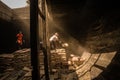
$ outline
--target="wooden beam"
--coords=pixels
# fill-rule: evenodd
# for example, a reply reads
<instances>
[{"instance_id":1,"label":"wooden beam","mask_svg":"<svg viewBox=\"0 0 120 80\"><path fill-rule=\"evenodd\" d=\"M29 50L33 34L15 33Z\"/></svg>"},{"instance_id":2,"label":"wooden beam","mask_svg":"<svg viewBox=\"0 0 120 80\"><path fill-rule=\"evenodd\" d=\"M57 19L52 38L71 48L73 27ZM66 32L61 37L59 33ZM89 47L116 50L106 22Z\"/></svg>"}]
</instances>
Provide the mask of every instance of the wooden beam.
<instances>
[{"instance_id":1,"label":"wooden beam","mask_svg":"<svg viewBox=\"0 0 120 80\"><path fill-rule=\"evenodd\" d=\"M39 41L38 36L38 0L30 0L30 38L31 52L31 59L32 73L32 80L40 80L40 71L39 67L38 52L38 39Z\"/></svg>"}]
</instances>

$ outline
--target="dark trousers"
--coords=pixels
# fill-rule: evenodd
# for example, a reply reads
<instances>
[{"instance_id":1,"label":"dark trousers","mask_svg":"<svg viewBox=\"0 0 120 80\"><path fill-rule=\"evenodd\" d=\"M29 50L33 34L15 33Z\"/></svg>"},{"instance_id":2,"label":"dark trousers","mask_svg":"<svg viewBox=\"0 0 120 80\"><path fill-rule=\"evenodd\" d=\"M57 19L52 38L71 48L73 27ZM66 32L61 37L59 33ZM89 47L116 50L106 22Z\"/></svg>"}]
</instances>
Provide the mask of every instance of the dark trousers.
<instances>
[{"instance_id":1,"label":"dark trousers","mask_svg":"<svg viewBox=\"0 0 120 80\"><path fill-rule=\"evenodd\" d=\"M56 42L55 41L51 41L50 44L50 48L51 50L56 49Z\"/></svg>"}]
</instances>

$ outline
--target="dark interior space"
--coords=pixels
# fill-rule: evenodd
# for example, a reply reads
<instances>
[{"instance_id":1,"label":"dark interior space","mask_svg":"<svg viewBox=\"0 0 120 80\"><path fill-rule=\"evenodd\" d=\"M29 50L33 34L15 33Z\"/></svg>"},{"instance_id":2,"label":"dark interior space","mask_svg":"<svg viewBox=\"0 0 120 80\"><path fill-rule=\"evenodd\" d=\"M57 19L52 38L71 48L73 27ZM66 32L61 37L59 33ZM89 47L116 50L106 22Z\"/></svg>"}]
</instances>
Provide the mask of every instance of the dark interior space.
<instances>
[{"instance_id":1,"label":"dark interior space","mask_svg":"<svg viewBox=\"0 0 120 80\"><path fill-rule=\"evenodd\" d=\"M117 80L120 78L119 73L120 68L119 57L118 59L120 52L119 54L120 44L119 45L120 37L120 23L119 25L120 19L120 13L119 8L120 10L120 4L119 6L118 1L109 0L103 1L105 0L96 0L98 1L92 0L67 0L63 1L59 0L47 0L48 2L48 9L49 13L52 18L51 24L52 20L56 25L49 25L51 29L50 28L51 32L55 30L59 32L62 36L65 35L67 36L63 37L68 43L68 44L72 44L69 46L72 47L68 50L72 50L73 48L76 50L78 49L73 47L79 46L81 46L86 50L87 50L93 54L101 54L108 53L113 51L117 51L116 55L111 62L111 64L104 70L103 68L103 72L99 75L101 76L96 77L95 80ZM74 38L75 41L77 41L77 43L72 43L68 40L72 39L70 37ZM80 51L75 53L80 54L81 49ZM78 46L76 45L78 44L79 44ZM73 52L75 52L74 49Z\"/></svg>"},{"instance_id":2,"label":"dark interior space","mask_svg":"<svg viewBox=\"0 0 120 80\"><path fill-rule=\"evenodd\" d=\"M22 31L24 35L24 40L26 41L23 45L25 46L22 48L26 48L30 47L29 33L28 35L29 31L28 29L26 32L26 28L24 24L21 20L13 20L11 21L1 20L0 23L2 25L0 31L1 35L0 36L1 37L0 44L0 53L10 53L15 51L19 49L18 48L16 42L17 39L16 34L20 31Z\"/></svg>"},{"instance_id":3,"label":"dark interior space","mask_svg":"<svg viewBox=\"0 0 120 80\"><path fill-rule=\"evenodd\" d=\"M90 80L88 79L82 78L88 73L91 79L92 80L119 80L120 76L120 26L120 6L118 1L116 0L88 0L46 0L48 13L46 13L47 17L46 18L47 29L49 30L49 36L46 36L49 38L54 32L58 32L63 42L68 43L69 45L67 49L69 55L74 54L80 56L85 55L84 57L86 57L85 52L89 52L90 53L88 58L84 65L76 70L70 72L70 74L75 73L75 76L81 80ZM16 43L16 35L19 30L22 30L24 34L25 44L24 43L24 48L30 48L30 37L28 25L27 26L22 22L29 22L29 20L14 19L10 21L5 20L1 19L0 21L0 25L2 25L0 31L0 53L9 53L13 52L17 50ZM99 74L97 75L97 77L95 73ZM18 16L13 16L16 17Z\"/></svg>"},{"instance_id":4,"label":"dark interior space","mask_svg":"<svg viewBox=\"0 0 120 80\"><path fill-rule=\"evenodd\" d=\"M0 53L4 53L3 52L5 53L10 52L8 53L15 51L16 49L16 44L15 46L16 39L15 35L16 37L15 33L16 35L16 29L11 22L7 21L9 22L2 20L0 22L1 26L2 24L0 31L0 35L1 33L0 38L1 36L0 45L1 45L0 48Z\"/></svg>"}]
</instances>

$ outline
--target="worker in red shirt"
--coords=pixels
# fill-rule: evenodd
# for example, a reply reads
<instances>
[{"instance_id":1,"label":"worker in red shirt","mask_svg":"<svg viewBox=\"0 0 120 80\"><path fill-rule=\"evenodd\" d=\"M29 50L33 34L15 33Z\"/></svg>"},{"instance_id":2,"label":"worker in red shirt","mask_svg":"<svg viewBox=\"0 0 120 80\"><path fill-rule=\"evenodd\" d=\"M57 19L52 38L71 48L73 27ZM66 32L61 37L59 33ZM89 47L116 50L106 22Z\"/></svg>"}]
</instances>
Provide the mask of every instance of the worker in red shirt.
<instances>
[{"instance_id":1,"label":"worker in red shirt","mask_svg":"<svg viewBox=\"0 0 120 80\"><path fill-rule=\"evenodd\" d=\"M16 41L18 45L18 46L20 50L23 44L23 35L21 31L19 31L19 33L15 36L17 37L17 41Z\"/></svg>"}]
</instances>

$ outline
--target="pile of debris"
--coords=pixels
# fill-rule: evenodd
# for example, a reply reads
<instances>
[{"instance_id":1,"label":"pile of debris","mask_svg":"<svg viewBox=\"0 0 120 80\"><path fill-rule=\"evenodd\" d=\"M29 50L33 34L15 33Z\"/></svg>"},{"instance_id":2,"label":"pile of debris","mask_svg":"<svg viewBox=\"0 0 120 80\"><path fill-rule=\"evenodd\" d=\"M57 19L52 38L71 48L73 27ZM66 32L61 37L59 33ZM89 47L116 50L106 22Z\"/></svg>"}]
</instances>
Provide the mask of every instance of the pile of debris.
<instances>
[{"instance_id":1,"label":"pile of debris","mask_svg":"<svg viewBox=\"0 0 120 80\"><path fill-rule=\"evenodd\" d=\"M9 54L0 54L0 80L33 80L31 78L31 74L29 73L31 73L30 58L30 50L26 49L22 49L24 50L19 50L13 53Z\"/></svg>"}]
</instances>

